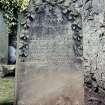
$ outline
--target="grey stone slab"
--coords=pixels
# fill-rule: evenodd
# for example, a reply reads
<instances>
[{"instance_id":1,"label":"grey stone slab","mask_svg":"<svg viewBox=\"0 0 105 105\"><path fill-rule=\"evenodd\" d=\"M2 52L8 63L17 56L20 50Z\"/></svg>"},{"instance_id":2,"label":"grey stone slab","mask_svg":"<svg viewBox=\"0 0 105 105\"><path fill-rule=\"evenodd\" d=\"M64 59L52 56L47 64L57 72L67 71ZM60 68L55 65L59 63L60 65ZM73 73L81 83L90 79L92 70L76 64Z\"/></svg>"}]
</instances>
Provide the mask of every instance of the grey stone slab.
<instances>
[{"instance_id":1,"label":"grey stone slab","mask_svg":"<svg viewBox=\"0 0 105 105\"><path fill-rule=\"evenodd\" d=\"M71 105L69 104L76 105L84 105L84 93L83 84L82 63L81 58L83 53L82 52L82 35L81 24L82 20L81 16L75 8L74 9L73 3L68 6L65 7L63 1L43 1L35 2L35 0L31 0L30 2L29 9L26 20L25 19L21 20L20 30L18 38L18 59L17 64L18 62L17 69L17 105L51 105L65 105L63 104ZM68 11L73 11L71 12Z\"/></svg>"},{"instance_id":2,"label":"grey stone slab","mask_svg":"<svg viewBox=\"0 0 105 105\"><path fill-rule=\"evenodd\" d=\"M7 64L8 60L8 32L7 27L3 18L3 16L1 12L0 13L0 64Z\"/></svg>"}]
</instances>

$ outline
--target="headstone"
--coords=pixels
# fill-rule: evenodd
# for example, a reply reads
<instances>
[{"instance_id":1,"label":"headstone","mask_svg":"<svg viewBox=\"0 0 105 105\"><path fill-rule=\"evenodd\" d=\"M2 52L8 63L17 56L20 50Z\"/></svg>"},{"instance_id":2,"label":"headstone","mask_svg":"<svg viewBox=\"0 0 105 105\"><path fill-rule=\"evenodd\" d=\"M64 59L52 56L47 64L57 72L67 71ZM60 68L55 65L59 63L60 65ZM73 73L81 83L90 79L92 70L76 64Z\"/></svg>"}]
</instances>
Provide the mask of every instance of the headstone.
<instances>
[{"instance_id":1,"label":"headstone","mask_svg":"<svg viewBox=\"0 0 105 105\"><path fill-rule=\"evenodd\" d=\"M0 64L7 64L8 58L8 32L7 27L3 18L3 16L1 12L0 13Z\"/></svg>"},{"instance_id":2,"label":"headstone","mask_svg":"<svg viewBox=\"0 0 105 105\"><path fill-rule=\"evenodd\" d=\"M81 58L82 56L82 28L81 30L82 22L81 14L74 8L74 2L69 1L57 0L50 0L52 1L46 0L31 0L29 5L29 9L27 14L26 17L27 17L25 22L25 18L21 18L21 23L19 31L18 44L18 49L17 70L17 91L16 89L17 95L16 93L17 101L17 105L84 105L84 92L83 85L82 62Z\"/></svg>"}]
</instances>

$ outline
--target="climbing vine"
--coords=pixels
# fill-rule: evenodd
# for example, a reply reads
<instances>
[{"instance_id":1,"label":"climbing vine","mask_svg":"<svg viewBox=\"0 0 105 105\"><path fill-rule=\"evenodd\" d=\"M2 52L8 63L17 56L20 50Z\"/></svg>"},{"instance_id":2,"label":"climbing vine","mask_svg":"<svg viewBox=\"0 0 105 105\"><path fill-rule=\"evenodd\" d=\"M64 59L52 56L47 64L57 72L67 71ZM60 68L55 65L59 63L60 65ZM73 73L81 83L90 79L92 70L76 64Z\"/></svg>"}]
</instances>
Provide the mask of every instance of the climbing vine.
<instances>
[{"instance_id":1,"label":"climbing vine","mask_svg":"<svg viewBox=\"0 0 105 105\"><path fill-rule=\"evenodd\" d=\"M20 1L16 0L0 0L0 11L2 11L3 15L4 18L7 25L8 25L9 39L10 39L9 42L10 44L12 39L13 41L13 38L16 38L17 33L18 19L18 13L23 10L25 9L26 5L27 4L29 0L18 0Z\"/></svg>"}]
</instances>

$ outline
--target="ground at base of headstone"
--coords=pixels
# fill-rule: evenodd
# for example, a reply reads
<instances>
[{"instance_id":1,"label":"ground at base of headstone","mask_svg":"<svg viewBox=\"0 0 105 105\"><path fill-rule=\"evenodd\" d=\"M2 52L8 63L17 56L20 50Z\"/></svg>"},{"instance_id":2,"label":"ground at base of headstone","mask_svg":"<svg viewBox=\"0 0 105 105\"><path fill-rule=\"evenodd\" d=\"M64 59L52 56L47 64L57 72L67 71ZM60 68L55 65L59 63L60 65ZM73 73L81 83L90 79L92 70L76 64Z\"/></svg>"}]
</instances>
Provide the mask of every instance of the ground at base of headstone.
<instances>
[{"instance_id":1,"label":"ground at base of headstone","mask_svg":"<svg viewBox=\"0 0 105 105\"><path fill-rule=\"evenodd\" d=\"M14 99L14 84L15 84L13 76L12 78L10 77L8 78L0 78L0 105L13 105Z\"/></svg>"},{"instance_id":2,"label":"ground at base of headstone","mask_svg":"<svg viewBox=\"0 0 105 105\"><path fill-rule=\"evenodd\" d=\"M7 77L15 77L15 73L16 65L1 65L0 68L0 77L4 77L2 78Z\"/></svg>"}]
</instances>

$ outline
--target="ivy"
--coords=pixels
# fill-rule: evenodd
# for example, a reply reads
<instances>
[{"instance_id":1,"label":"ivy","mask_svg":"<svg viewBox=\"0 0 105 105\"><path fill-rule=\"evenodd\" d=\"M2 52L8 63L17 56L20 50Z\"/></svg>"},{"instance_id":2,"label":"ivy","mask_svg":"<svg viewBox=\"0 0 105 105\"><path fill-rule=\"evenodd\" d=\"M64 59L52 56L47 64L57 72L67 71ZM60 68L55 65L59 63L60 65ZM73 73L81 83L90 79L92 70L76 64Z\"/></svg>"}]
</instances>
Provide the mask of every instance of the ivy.
<instances>
[{"instance_id":1,"label":"ivy","mask_svg":"<svg viewBox=\"0 0 105 105\"><path fill-rule=\"evenodd\" d=\"M15 37L16 38L17 33L18 19L18 13L25 8L24 5L26 6L27 1L26 3L27 0L0 0L0 11L4 12L3 13L4 18L6 23L7 23L8 27L9 37L11 39Z\"/></svg>"}]
</instances>

